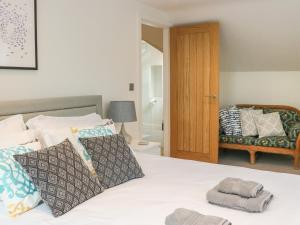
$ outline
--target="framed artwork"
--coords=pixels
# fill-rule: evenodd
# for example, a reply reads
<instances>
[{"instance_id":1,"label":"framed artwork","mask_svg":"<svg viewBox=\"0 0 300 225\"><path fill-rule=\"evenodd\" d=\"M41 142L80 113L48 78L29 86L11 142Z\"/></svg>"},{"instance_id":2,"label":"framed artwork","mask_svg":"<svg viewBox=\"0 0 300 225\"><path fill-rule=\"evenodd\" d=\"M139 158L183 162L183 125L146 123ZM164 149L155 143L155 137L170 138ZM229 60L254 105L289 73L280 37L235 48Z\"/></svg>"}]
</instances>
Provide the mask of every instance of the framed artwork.
<instances>
[{"instance_id":1,"label":"framed artwork","mask_svg":"<svg viewBox=\"0 0 300 225\"><path fill-rule=\"evenodd\" d=\"M0 69L19 69L38 70L37 42L37 17L36 0L0 0Z\"/></svg>"}]
</instances>

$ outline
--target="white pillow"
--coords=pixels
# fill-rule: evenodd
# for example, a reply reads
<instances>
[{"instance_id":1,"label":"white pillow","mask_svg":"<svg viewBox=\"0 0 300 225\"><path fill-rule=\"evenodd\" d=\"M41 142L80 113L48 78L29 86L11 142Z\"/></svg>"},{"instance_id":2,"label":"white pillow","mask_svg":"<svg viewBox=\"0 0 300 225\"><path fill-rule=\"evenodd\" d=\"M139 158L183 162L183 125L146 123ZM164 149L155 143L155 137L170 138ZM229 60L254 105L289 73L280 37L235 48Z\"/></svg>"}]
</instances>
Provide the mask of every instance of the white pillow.
<instances>
[{"instance_id":1,"label":"white pillow","mask_svg":"<svg viewBox=\"0 0 300 225\"><path fill-rule=\"evenodd\" d=\"M42 148L41 143L37 141L35 142L33 142L28 144L22 145L22 146L33 149L33 150L38 151L36 150L41 150Z\"/></svg>"},{"instance_id":2,"label":"white pillow","mask_svg":"<svg viewBox=\"0 0 300 225\"><path fill-rule=\"evenodd\" d=\"M27 131L14 132L10 132L6 134L2 134L0 140L0 148L4 148L11 147L18 145L24 145L36 141L36 136L35 131L31 130L25 130Z\"/></svg>"},{"instance_id":3,"label":"white pillow","mask_svg":"<svg viewBox=\"0 0 300 225\"><path fill-rule=\"evenodd\" d=\"M57 129L43 129L38 131L38 139L41 144L43 148L48 148L48 147L56 145L62 142L66 139L69 138L70 140L73 136L73 135L70 128L61 128Z\"/></svg>"},{"instance_id":4,"label":"white pillow","mask_svg":"<svg viewBox=\"0 0 300 225\"><path fill-rule=\"evenodd\" d=\"M82 145L79 142L78 138L72 133L72 129L70 128L63 128L59 129L48 129L40 130L39 133L38 137L40 142L41 142L43 148L47 148L58 144L63 142L66 139L68 139L79 154L91 172L94 173L95 171L92 164L91 160L87 159L86 155L86 151Z\"/></svg>"},{"instance_id":5,"label":"white pillow","mask_svg":"<svg viewBox=\"0 0 300 225\"><path fill-rule=\"evenodd\" d=\"M36 131L38 140L41 142L43 148L48 148L48 147L56 145L62 142L67 138L72 139L73 137L77 138L78 132L79 131L85 129L92 129L96 127L94 126L83 127L73 126L69 126L71 127L66 127L54 129L53 128L43 129ZM103 119L99 125L100 126L104 126L112 131L113 134L116 134L116 131L114 123L110 123L111 120Z\"/></svg>"},{"instance_id":6,"label":"white pillow","mask_svg":"<svg viewBox=\"0 0 300 225\"><path fill-rule=\"evenodd\" d=\"M256 115L261 115L263 114L263 110L245 109L240 109L240 115L242 131L242 136L256 136L258 135L258 131L253 117Z\"/></svg>"},{"instance_id":7,"label":"white pillow","mask_svg":"<svg viewBox=\"0 0 300 225\"><path fill-rule=\"evenodd\" d=\"M39 140L44 148L50 147L51 146L56 145L62 142L66 139L69 139L73 146L82 158L90 170L90 171L94 173L95 171L90 157L85 149L78 139L80 130L88 132L91 129L91 133L96 135L97 136L101 136L106 135L105 133L101 134L97 134L96 132L93 132L96 128L94 125L93 127L83 128L74 127L55 129L46 129L40 130L38 136ZM108 122L102 125L98 126L97 127L102 127L101 131L102 130L109 131L111 136L111 134L116 134L114 124L109 120ZM106 121L108 120L104 120L102 121Z\"/></svg>"},{"instance_id":8,"label":"white pillow","mask_svg":"<svg viewBox=\"0 0 300 225\"><path fill-rule=\"evenodd\" d=\"M27 121L26 125L27 125L29 129L38 129L36 130L45 129L51 129L69 127L76 126L81 127L90 126L94 126L100 124L101 124L102 120L101 116L95 113L94 113L83 116L75 117L56 117L40 115L31 119Z\"/></svg>"},{"instance_id":9,"label":"white pillow","mask_svg":"<svg viewBox=\"0 0 300 225\"><path fill-rule=\"evenodd\" d=\"M280 116L281 115L277 112L273 112L275 113L271 113L259 115L255 115L254 118L257 129L259 134L259 138L267 137L272 136L286 136L286 134L284 130Z\"/></svg>"},{"instance_id":10,"label":"white pillow","mask_svg":"<svg viewBox=\"0 0 300 225\"><path fill-rule=\"evenodd\" d=\"M3 134L19 132L24 131L26 130L26 126L23 119L23 115L16 115L11 117L10 117L4 120L0 121L0 135L2 136Z\"/></svg>"}]
</instances>

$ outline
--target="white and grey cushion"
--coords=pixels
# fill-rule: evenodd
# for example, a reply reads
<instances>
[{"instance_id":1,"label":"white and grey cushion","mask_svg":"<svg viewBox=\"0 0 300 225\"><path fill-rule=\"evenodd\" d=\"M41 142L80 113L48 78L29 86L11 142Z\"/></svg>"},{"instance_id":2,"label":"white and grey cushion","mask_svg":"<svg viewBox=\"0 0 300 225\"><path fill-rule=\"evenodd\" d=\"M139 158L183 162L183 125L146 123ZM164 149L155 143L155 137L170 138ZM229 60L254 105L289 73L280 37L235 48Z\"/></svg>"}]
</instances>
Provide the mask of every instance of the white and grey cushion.
<instances>
[{"instance_id":1,"label":"white and grey cushion","mask_svg":"<svg viewBox=\"0 0 300 225\"><path fill-rule=\"evenodd\" d=\"M42 150L14 156L14 157L23 167L31 178L40 193L43 200L50 208L55 217L61 216L69 211L73 208L87 200L101 193L104 189L101 185L97 177L98 176L93 176L85 164L68 139L65 140L65 141L57 145Z\"/></svg>"},{"instance_id":2,"label":"white and grey cushion","mask_svg":"<svg viewBox=\"0 0 300 225\"><path fill-rule=\"evenodd\" d=\"M219 118L222 131L224 131L225 135L232 135L232 129L230 121L228 109L224 108L222 108L221 110L220 108L219 114Z\"/></svg>"},{"instance_id":3,"label":"white and grey cushion","mask_svg":"<svg viewBox=\"0 0 300 225\"><path fill-rule=\"evenodd\" d=\"M80 141L86 149L91 157L93 165L95 169L101 183L104 188L110 188L116 186L120 184L136 178L140 178L144 176L143 172L141 168L133 154L130 148L122 135L116 134L118 135L105 136L101 137L83 138L79 138Z\"/></svg>"},{"instance_id":4,"label":"white and grey cushion","mask_svg":"<svg viewBox=\"0 0 300 225\"><path fill-rule=\"evenodd\" d=\"M258 134L257 128L254 120L253 116L258 115L263 115L263 110L244 109L240 109L240 115L242 131L242 135L245 136L257 136Z\"/></svg>"},{"instance_id":5,"label":"white and grey cushion","mask_svg":"<svg viewBox=\"0 0 300 225\"><path fill-rule=\"evenodd\" d=\"M280 114L277 112L273 112L275 113L271 113L259 115L255 115L254 118L257 129L259 134L259 138L273 136L286 136L286 134L283 127L282 122L280 118Z\"/></svg>"},{"instance_id":6,"label":"white and grey cushion","mask_svg":"<svg viewBox=\"0 0 300 225\"><path fill-rule=\"evenodd\" d=\"M242 136L242 132L240 116L240 110L235 106L231 106L228 111L229 115L231 130L232 128L232 135L237 136Z\"/></svg>"}]
</instances>

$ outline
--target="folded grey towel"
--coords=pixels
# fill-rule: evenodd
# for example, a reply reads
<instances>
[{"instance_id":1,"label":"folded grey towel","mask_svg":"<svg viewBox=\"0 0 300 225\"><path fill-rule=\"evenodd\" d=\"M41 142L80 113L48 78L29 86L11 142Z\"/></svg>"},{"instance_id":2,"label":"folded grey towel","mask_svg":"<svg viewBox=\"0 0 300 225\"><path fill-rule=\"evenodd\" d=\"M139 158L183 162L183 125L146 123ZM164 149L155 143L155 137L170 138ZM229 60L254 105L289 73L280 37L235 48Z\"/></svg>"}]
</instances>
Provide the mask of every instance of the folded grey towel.
<instances>
[{"instance_id":1,"label":"folded grey towel","mask_svg":"<svg viewBox=\"0 0 300 225\"><path fill-rule=\"evenodd\" d=\"M225 219L213 216L206 216L199 213L198 212L182 208L178 208L180 209L176 209L173 213L166 217L165 224L166 225L232 225L230 224L232 223Z\"/></svg>"},{"instance_id":2,"label":"folded grey towel","mask_svg":"<svg viewBox=\"0 0 300 225\"><path fill-rule=\"evenodd\" d=\"M209 203L229 208L241 210L249 212L263 212L268 206L273 198L273 194L267 191L263 191L255 198L246 198L236 195L230 194L226 194L218 191L217 187L215 187L215 188L208 192L207 195L207 199Z\"/></svg>"},{"instance_id":3,"label":"folded grey towel","mask_svg":"<svg viewBox=\"0 0 300 225\"><path fill-rule=\"evenodd\" d=\"M250 198L253 197L257 197L263 190L263 185L259 183L251 181L245 181L241 179L235 178L227 178L222 181L221 181L217 187L218 191L221 192L229 194L234 194L239 195L242 197Z\"/></svg>"}]
</instances>

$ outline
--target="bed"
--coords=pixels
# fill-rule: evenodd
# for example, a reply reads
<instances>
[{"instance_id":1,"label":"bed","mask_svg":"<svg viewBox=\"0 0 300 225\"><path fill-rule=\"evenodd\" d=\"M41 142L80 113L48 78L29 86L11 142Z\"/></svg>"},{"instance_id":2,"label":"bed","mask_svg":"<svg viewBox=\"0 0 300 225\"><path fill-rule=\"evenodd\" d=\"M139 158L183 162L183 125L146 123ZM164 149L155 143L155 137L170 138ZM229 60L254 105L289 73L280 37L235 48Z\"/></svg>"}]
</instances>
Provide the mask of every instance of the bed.
<instances>
[{"instance_id":1,"label":"bed","mask_svg":"<svg viewBox=\"0 0 300 225\"><path fill-rule=\"evenodd\" d=\"M48 225L63 225L67 224L78 225L163 225L166 216L177 208L182 207L195 210L201 213L219 216L228 219L235 225L281 225L285 224L292 225L300 225L300 219L298 215L300 192L300 176L295 175L259 171L244 168L198 162L136 153L137 158L146 176L140 179L136 179L108 190L73 209L68 213L58 218L54 218L47 207L43 204L32 210L14 219L8 217L5 213L3 207L0 202L0 218L1 224L10 225L29 225L33 224ZM206 200L206 192L216 185L219 181L228 176L231 176L253 180L263 183L265 187L274 194L275 198L266 212L259 214L252 214L220 207L208 204ZM27 106L26 111L21 104L16 107L15 103L1 103L0 106L6 105L6 112L1 108L0 116L5 116L23 112L28 118L41 112L53 115L80 115L84 113L93 111L102 112L101 96L92 96L88 97L76 97L46 100L30 101L33 107ZM48 102L52 106L47 108L38 106L37 102ZM63 104L68 101L68 106Z\"/></svg>"}]
</instances>

